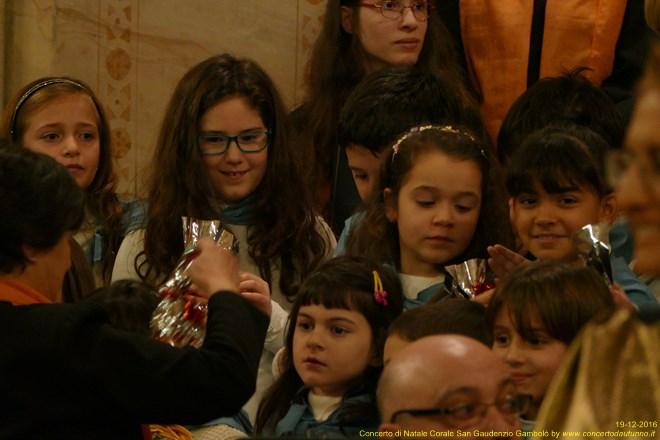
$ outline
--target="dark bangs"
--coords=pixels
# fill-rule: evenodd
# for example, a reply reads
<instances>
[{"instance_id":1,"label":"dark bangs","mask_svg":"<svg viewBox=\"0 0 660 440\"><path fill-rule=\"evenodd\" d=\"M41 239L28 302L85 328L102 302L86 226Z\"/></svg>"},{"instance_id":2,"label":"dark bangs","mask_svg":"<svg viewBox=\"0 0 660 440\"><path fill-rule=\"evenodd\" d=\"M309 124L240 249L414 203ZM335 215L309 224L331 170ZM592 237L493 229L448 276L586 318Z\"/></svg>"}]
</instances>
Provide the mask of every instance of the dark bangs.
<instances>
[{"instance_id":1,"label":"dark bangs","mask_svg":"<svg viewBox=\"0 0 660 440\"><path fill-rule=\"evenodd\" d=\"M511 158L507 167L506 187L510 195L515 196L525 193L534 192L534 183L538 182L545 191L551 194L556 194L587 186L593 188L601 198L607 193L606 187L600 174L597 163L578 139L566 134L557 132L548 135L542 130L528 137Z\"/></svg>"}]
</instances>

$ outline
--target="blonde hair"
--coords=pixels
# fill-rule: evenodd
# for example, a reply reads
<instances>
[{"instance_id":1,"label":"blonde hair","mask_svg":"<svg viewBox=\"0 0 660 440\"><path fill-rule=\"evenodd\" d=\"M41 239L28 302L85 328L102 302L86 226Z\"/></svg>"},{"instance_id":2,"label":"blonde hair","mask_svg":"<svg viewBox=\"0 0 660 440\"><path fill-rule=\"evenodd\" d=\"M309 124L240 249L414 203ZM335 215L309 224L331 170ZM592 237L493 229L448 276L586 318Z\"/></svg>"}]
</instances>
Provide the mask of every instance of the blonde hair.
<instances>
[{"instance_id":1,"label":"blonde hair","mask_svg":"<svg viewBox=\"0 0 660 440\"><path fill-rule=\"evenodd\" d=\"M645 16L646 21L649 27L655 31L656 33L660 34L660 0L645 0L644 8Z\"/></svg>"}]
</instances>

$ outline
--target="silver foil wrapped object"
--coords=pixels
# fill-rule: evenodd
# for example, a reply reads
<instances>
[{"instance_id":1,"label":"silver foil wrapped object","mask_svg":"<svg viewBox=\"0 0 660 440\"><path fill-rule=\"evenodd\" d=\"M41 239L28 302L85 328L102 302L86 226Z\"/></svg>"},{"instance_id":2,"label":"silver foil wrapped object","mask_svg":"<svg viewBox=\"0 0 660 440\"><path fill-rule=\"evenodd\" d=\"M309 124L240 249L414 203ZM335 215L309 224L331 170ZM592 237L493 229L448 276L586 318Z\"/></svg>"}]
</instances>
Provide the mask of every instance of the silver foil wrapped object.
<instances>
[{"instance_id":1,"label":"silver foil wrapped object","mask_svg":"<svg viewBox=\"0 0 660 440\"><path fill-rule=\"evenodd\" d=\"M446 271L453 277L452 286L452 294L459 298L471 299L489 288L485 283L486 263L486 259L475 258L459 264L445 266Z\"/></svg>"},{"instance_id":2,"label":"silver foil wrapped object","mask_svg":"<svg viewBox=\"0 0 660 440\"><path fill-rule=\"evenodd\" d=\"M151 325L152 335L157 339L175 346L185 346L190 345L198 348L202 345L205 334L207 311L207 301L195 292L188 274L191 263L197 255L195 251L198 241L202 238L209 238L226 250L238 253L238 243L233 234L221 226L221 222L217 220L199 220L187 217L182 217L183 227L184 251L175 268L168 278L159 289L160 301L152 316Z\"/></svg>"},{"instance_id":3,"label":"silver foil wrapped object","mask_svg":"<svg viewBox=\"0 0 660 440\"><path fill-rule=\"evenodd\" d=\"M610 257L611 247L609 243L609 225L603 224L589 224L576 231L573 238L577 253L585 260L586 265L594 268L602 276L610 288L613 284L613 278Z\"/></svg>"}]
</instances>

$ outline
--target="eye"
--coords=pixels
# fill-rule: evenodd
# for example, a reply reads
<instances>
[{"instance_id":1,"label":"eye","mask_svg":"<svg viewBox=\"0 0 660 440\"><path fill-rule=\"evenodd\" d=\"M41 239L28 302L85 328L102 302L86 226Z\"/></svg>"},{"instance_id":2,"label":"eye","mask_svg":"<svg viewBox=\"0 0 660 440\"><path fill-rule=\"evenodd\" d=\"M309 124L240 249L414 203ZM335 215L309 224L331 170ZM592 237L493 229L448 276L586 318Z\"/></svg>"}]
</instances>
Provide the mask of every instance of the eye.
<instances>
[{"instance_id":1,"label":"eye","mask_svg":"<svg viewBox=\"0 0 660 440\"><path fill-rule=\"evenodd\" d=\"M81 134L81 138L84 140L89 141L95 140L96 138L96 134L92 132L85 132Z\"/></svg>"},{"instance_id":2,"label":"eye","mask_svg":"<svg viewBox=\"0 0 660 440\"><path fill-rule=\"evenodd\" d=\"M472 417L475 412L476 405L469 403L464 404L453 407L448 410L449 415L456 418L461 419L466 419Z\"/></svg>"},{"instance_id":3,"label":"eye","mask_svg":"<svg viewBox=\"0 0 660 440\"><path fill-rule=\"evenodd\" d=\"M369 179L369 178L368 174L364 173L356 172L352 172L353 176L356 181L368 181Z\"/></svg>"},{"instance_id":4,"label":"eye","mask_svg":"<svg viewBox=\"0 0 660 440\"><path fill-rule=\"evenodd\" d=\"M312 323L304 321L303 322L299 322L297 325L297 327L303 330L311 330L313 327Z\"/></svg>"},{"instance_id":5,"label":"eye","mask_svg":"<svg viewBox=\"0 0 660 440\"><path fill-rule=\"evenodd\" d=\"M227 137L223 135L217 134L218 135L212 134L207 134L209 135L204 135L200 138L206 143L213 144L221 144L223 145L227 143Z\"/></svg>"},{"instance_id":6,"label":"eye","mask_svg":"<svg viewBox=\"0 0 660 440\"><path fill-rule=\"evenodd\" d=\"M417 200L416 202L419 206L424 207L430 207L434 205L436 201L432 200Z\"/></svg>"},{"instance_id":7,"label":"eye","mask_svg":"<svg viewBox=\"0 0 660 440\"><path fill-rule=\"evenodd\" d=\"M60 138L59 134L53 132L49 132L42 135L41 138L47 141L54 141L59 139Z\"/></svg>"},{"instance_id":8,"label":"eye","mask_svg":"<svg viewBox=\"0 0 660 440\"><path fill-rule=\"evenodd\" d=\"M527 195L523 195L516 198L518 204L522 205L523 206L528 207L532 206L537 203L537 198L532 196Z\"/></svg>"},{"instance_id":9,"label":"eye","mask_svg":"<svg viewBox=\"0 0 660 440\"><path fill-rule=\"evenodd\" d=\"M456 210L461 213L467 213L473 210L474 208L475 207L464 205L456 205Z\"/></svg>"},{"instance_id":10,"label":"eye","mask_svg":"<svg viewBox=\"0 0 660 440\"><path fill-rule=\"evenodd\" d=\"M332 331L333 334L338 335L342 335L348 332L348 330L344 328L340 327L333 327L331 331Z\"/></svg>"},{"instance_id":11,"label":"eye","mask_svg":"<svg viewBox=\"0 0 660 440\"><path fill-rule=\"evenodd\" d=\"M560 205L564 205L567 206L576 204L578 201L575 197L563 196L565 197L560 197L558 201Z\"/></svg>"},{"instance_id":12,"label":"eye","mask_svg":"<svg viewBox=\"0 0 660 440\"><path fill-rule=\"evenodd\" d=\"M245 133L238 136L241 142L249 143L255 141L259 135L255 133Z\"/></svg>"},{"instance_id":13,"label":"eye","mask_svg":"<svg viewBox=\"0 0 660 440\"><path fill-rule=\"evenodd\" d=\"M401 9L399 2L395 1L385 1L381 3L381 6L384 10L388 10L397 11Z\"/></svg>"},{"instance_id":14,"label":"eye","mask_svg":"<svg viewBox=\"0 0 660 440\"><path fill-rule=\"evenodd\" d=\"M427 9L427 3L422 1L416 1L418 2L414 2L412 5L413 10L422 11L428 10Z\"/></svg>"},{"instance_id":15,"label":"eye","mask_svg":"<svg viewBox=\"0 0 660 440\"><path fill-rule=\"evenodd\" d=\"M494 341L496 345L503 346L507 345L510 341L508 335L502 334L497 334L495 335L494 336Z\"/></svg>"},{"instance_id":16,"label":"eye","mask_svg":"<svg viewBox=\"0 0 660 440\"><path fill-rule=\"evenodd\" d=\"M532 338L527 338L526 341L529 345L535 346L539 346L544 345L546 341L544 339L536 337L530 337Z\"/></svg>"}]
</instances>

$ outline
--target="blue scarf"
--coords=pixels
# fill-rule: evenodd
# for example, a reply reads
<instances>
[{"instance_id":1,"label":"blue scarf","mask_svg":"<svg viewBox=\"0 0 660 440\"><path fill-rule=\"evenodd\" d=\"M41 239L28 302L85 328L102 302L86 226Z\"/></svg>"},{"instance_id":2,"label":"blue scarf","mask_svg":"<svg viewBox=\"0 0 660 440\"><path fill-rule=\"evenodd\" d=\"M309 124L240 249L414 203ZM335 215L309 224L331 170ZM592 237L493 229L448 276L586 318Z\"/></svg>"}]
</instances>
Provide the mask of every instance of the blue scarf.
<instances>
[{"instance_id":1,"label":"blue scarf","mask_svg":"<svg viewBox=\"0 0 660 440\"><path fill-rule=\"evenodd\" d=\"M231 204L225 205L223 207L222 213L223 217L227 223L235 225L248 225L253 223L254 217L256 196L255 191L243 199Z\"/></svg>"}]
</instances>

